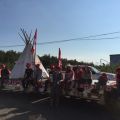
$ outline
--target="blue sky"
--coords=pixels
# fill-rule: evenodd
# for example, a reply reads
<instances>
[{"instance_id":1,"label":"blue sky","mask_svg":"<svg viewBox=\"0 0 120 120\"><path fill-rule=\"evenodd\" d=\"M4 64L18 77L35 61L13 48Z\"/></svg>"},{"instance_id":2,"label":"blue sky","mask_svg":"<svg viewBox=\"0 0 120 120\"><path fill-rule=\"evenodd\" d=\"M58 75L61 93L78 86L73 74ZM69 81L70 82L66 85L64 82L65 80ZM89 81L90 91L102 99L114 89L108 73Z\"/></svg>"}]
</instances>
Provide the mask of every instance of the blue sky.
<instances>
[{"instance_id":1,"label":"blue sky","mask_svg":"<svg viewBox=\"0 0 120 120\"><path fill-rule=\"evenodd\" d=\"M27 32L34 31L37 27L38 31L38 42L44 42L69 39L74 38L78 38L87 36L118 31L120 31L120 1L118 0L0 0L0 46L5 45L24 44L18 34L20 32L20 28L24 28ZM99 63L101 58L109 61L109 54L120 54L120 39L114 39L112 40L106 40L86 41L82 40L63 43L52 44L48 45L37 45L37 53L41 56L45 54L49 54L52 55L57 56L58 52L58 48L60 47L62 51L62 58L75 59L81 61ZM11 50L22 51L24 47L13 47L9 48L0 48L2 50ZM105 36L101 37L120 37L120 33L118 34L111 35Z\"/></svg>"}]
</instances>

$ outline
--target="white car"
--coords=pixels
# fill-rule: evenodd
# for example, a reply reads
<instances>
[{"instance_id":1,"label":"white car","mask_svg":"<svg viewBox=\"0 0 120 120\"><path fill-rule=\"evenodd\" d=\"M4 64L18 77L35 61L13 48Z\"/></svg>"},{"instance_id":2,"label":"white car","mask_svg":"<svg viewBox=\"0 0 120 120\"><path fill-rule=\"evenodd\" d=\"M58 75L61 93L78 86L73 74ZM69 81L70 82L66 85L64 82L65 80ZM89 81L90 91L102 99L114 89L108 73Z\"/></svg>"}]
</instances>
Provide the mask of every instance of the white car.
<instances>
[{"instance_id":1,"label":"white car","mask_svg":"<svg viewBox=\"0 0 120 120\"><path fill-rule=\"evenodd\" d=\"M99 77L102 73L106 73L108 78L108 80L115 80L115 74L106 72L102 72L98 70L94 67L90 66L88 66L90 69L92 73L92 78L94 79L98 79Z\"/></svg>"}]
</instances>

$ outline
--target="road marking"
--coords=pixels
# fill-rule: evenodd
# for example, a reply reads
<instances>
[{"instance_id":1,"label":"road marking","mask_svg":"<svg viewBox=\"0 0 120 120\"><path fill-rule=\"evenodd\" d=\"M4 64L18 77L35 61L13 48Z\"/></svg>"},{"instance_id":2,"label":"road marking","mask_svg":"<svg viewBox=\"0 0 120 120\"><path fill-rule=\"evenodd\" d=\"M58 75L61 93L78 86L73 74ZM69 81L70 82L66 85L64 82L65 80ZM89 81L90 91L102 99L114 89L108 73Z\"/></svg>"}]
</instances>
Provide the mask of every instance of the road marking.
<instances>
[{"instance_id":1,"label":"road marking","mask_svg":"<svg viewBox=\"0 0 120 120\"><path fill-rule=\"evenodd\" d=\"M51 98L49 97L45 97L47 98L43 98L32 102L32 104L39 103L37 102L42 102L47 100Z\"/></svg>"}]
</instances>

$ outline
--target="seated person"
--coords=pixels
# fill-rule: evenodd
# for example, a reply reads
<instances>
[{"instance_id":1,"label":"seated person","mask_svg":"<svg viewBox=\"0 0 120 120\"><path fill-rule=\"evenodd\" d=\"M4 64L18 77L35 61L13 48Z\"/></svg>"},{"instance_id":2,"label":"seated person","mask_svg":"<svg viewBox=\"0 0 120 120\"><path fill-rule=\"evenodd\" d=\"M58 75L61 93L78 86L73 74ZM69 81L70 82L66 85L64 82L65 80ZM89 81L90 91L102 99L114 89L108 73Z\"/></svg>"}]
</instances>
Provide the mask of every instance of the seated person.
<instances>
[{"instance_id":1,"label":"seated person","mask_svg":"<svg viewBox=\"0 0 120 120\"><path fill-rule=\"evenodd\" d=\"M106 86L108 79L106 73L102 73L98 79L98 83L99 89L100 87L104 88Z\"/></svg>"},{"instance_id":2,"label":"seated person","mask_svg":"<svg viewBox=\"0 0 120 120\"><path fill-rule=\"evenodd\" d=\"M26 68L23 81L22 82L23 88L28 88L29 83L30 84L33 84L33 68L32 70L31 65L32 64L28 63L26 64Z\"/></svg>"}]
</instances>

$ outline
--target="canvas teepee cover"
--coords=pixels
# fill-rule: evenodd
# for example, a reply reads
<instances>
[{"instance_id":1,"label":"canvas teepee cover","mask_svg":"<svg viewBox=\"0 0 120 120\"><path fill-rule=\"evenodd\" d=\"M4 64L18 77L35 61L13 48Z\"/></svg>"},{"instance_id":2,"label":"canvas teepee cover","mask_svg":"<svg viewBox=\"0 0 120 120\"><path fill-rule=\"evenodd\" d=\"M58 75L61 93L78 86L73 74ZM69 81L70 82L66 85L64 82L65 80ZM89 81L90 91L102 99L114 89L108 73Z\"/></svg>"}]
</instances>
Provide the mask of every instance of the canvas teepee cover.
<instances>
[{"instance_id":1,"label":"canvas teepee cover","mask_svg":"<svg viewBox=\"0 0 120 120\"><path fill-rule=\"evenodd\" d=\"M32 52L32 46L31 41L26 39L27 38L26 36L25 41L26 45L22 53L19 58L16 62L16 63L11 72L11 74L10 78L13 79L19 79L24 77L26 66L27 63L31 63L33 70L35 67L34 68L35 64L40 64L40 68L42 69L42 75L44 78L49 77L48 73L47 72L42 64L42 63L38 57L39 56L35 55L36 54Z\"/></svg>"}]
</instances>

